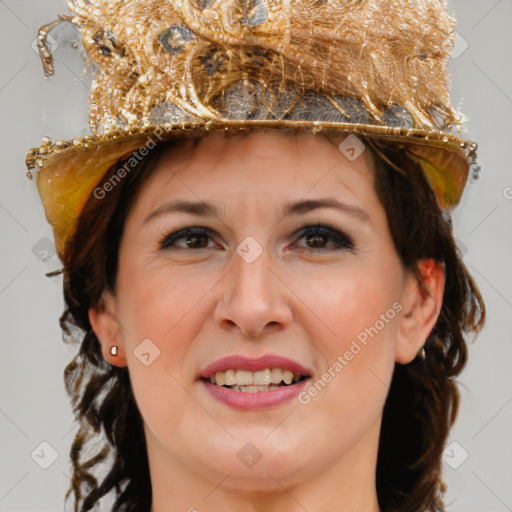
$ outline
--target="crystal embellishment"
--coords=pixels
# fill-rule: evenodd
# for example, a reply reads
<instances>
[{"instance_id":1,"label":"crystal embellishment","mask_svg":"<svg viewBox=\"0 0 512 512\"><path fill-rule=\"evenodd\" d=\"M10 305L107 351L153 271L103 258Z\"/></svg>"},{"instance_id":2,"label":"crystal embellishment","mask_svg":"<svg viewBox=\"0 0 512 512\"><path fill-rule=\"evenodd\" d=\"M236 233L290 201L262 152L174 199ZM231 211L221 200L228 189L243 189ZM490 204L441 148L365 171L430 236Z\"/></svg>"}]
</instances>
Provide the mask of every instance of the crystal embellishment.
<instances>
[{"instance_id":1,"label":"crystal embellishment","mask_svg":"<svg viewBox=\"0 0 512 512\"><path fill-rule=\"evenodd\" d=\"M189 113L184 111L179 107L169 102L162 102L154 107L151 111L149 118L150 125L160 125L184 123L190 121L194 121L194 116Z\"/></svg>"},{"instance_id":2,"label":"crystal embellishment","mask_svg":"<svg viewBox=\"0 0 512 512\"><path fill-rule=\"evenodd\" d=\"M194 36L187 28L181 25L173 25L160 34L159 41L167 53L172 54L180 53L184 49L188 42L192 40Z\"/></svg>"},{"instance_id":3,"label":"crystal embellishment","mask_svg":"<svg viewBox=\"0 0 512 512\"><path fill-rule=\"evenodd\" d=\"M245 12L241 22L242 25L247 25L253 27L258 26L262 24L267 21L268 17L268 13L263 0L255 0L252 2L248 2L254 4L251 9L251 14L249 17ZM244 12L247 7L244 2Z\"/></svg>"}]
</instances>

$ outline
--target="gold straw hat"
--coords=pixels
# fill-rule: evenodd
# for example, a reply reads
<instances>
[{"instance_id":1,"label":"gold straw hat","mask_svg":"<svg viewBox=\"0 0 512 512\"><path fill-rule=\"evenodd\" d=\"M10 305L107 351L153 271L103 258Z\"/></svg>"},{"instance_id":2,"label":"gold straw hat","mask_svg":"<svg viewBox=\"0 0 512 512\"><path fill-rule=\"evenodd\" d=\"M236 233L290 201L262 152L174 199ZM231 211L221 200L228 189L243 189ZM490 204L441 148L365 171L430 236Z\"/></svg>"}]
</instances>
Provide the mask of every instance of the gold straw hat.
<instances>
[{"instance_id":1,"label":"gold straw hat","mask_svg":"<svg viewBox=\"0 0 512 512\"><path fill-rule=\"evenodd\" d=\"M47 137L27 154L28 178L35 176L48 221L53 227L57 251L62 261L67 263L70 243L82 208L109 168L136 153L138 158L159 142L177 136L195 136L219 129L234 132L251 128L271 128L320 131L333 130L372 137L404 149L411 158L420 163L443 209L449 210L458 204L471 168L476 168L476 144L460 137L464 116L453 108L449 97L447 63L455 37L455 22L439 0L68 0L68 9L73 13L40 28L39 47L45 72L53 75L53 60L45 44L48 32L63 20L77 26L95 74L89 98L91 136L53 143Z\"/></svg>"}]
</instances>

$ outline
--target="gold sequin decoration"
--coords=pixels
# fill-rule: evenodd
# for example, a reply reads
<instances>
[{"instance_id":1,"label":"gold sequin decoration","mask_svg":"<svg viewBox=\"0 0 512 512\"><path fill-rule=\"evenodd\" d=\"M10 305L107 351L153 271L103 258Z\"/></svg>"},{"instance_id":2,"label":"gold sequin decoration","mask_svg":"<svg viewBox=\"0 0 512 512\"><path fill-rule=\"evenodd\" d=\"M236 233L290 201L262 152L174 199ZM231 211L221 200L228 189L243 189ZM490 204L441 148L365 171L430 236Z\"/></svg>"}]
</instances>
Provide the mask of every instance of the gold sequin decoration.
<instances>
[{"instance_id":1,"label":"gold sequin decoration","mask_svg":"<svg viewBox=\"0 0 512 512\"><path fill-rule=\"evenodd\" d=\"M454 19L441 7L439 0L360 0L356 1L222 0L207 2L196 0L153 0L141 1L69 0L68 6L75 16L66 19L80 27L84 47L100 68L90 95L92 133L96 134L149 126L150 111L161 102L171 102L199 119L221 119L220 111L211 104L232 84L242 79L258 81L265 87L275 83L282 89L290 83L298 85L303 93L307 90L320 91L325 94L359 98L374 121L381 124L384 108L399 104L411 114L415 128L440 130L462 122L463 116L454 110L447 93L448 81L446 67L448 53L444 50L454 38Z\"/></svg>"}]
</instances>

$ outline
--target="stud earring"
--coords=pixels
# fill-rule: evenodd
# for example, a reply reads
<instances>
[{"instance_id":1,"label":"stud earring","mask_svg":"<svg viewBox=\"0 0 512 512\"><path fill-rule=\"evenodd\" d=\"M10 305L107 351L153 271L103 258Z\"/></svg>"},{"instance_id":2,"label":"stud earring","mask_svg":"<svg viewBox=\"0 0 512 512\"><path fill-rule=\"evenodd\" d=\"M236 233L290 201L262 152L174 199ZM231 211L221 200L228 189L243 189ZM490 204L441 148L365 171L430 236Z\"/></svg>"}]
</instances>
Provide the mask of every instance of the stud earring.
<instances>
[{"instance_id":1,"label":"stud earring","mask_svg":"<svg viewBox=\"0 0 512 512\"><path fill-rule=\"evenodd\" d=\"M118 346L112 346L110 349L110 354L115 357L116 356L118 355Z\"/></svg>"}]
</instances>

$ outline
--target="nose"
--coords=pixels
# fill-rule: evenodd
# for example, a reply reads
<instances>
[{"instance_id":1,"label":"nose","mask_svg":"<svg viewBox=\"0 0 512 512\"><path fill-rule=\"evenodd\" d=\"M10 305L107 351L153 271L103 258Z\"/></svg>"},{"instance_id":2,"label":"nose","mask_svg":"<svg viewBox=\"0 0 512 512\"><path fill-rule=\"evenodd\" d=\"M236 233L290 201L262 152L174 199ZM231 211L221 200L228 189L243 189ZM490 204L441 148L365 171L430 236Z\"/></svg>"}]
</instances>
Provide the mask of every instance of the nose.
<instances>
[{"instance_id":1,"label":"nose","mask_svg":"<svg viewBox=\"0 0 512 512\"><path fill-rule=\"evenodd\" d=\"M280 276L275 264L273 265L267 249L258 258L250 263L234 252L232 265L229 272L221 282L222 295L215 310L215 318L216 324L225 330L238 331L246 336L258 338L271 332L281 330L290 325L292 318L290 291Z\"/></svg>"}]
</instances>

